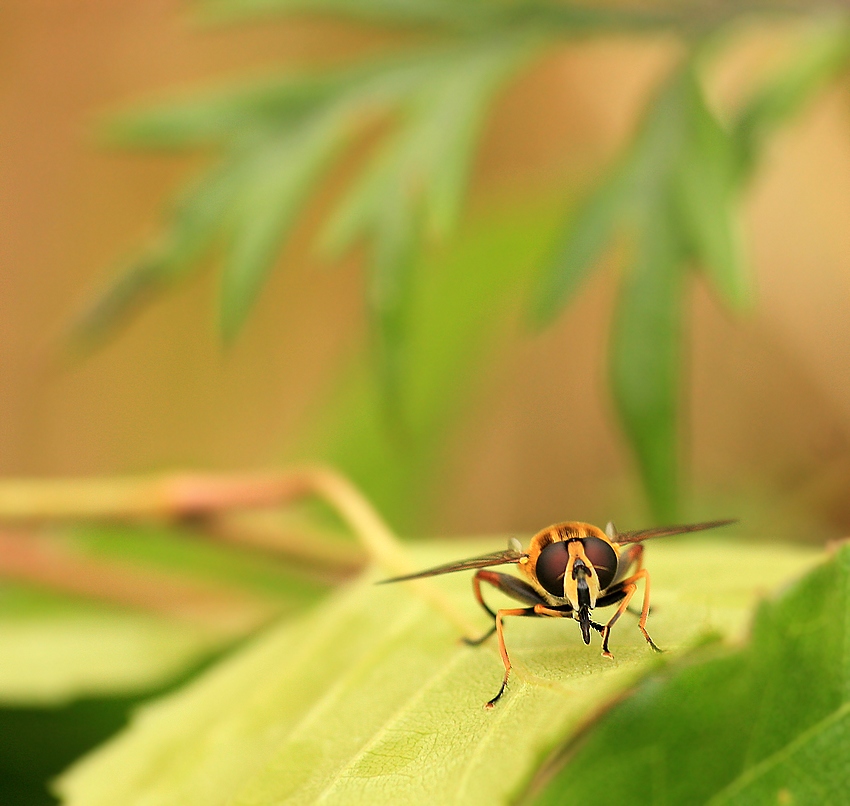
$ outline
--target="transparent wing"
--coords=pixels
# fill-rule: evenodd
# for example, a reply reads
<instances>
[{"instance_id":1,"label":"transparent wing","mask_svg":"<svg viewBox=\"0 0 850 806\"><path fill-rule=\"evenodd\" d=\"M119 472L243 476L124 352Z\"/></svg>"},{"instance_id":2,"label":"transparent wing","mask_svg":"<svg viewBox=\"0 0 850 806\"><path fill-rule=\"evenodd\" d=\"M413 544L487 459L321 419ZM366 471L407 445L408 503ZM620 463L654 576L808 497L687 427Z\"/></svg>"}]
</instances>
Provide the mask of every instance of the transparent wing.
<instances>
[{"instance_id":1,"label":"transparent wing","mask_svg":"<svg viewBox=\"0 0 850 806\"><path fill-rule=\"evenodd\" d=\"M508 549L447 564L412 574L381 580L376 584L383 584L439 575L465 570L512 563L518 563L525 553L512 547Z\"/></svg>"},{"instance_id":2,"label":"transparent wing","mask_svg":"<svg viewBox=\"0 0 850 806\"><path fill-rule=\"evenodd\" d=\"M649 528L642 530L619 532L614 538L614 543L623 544L638 543L651 538L668 536L705 530L736 523L737 519L727 519L693 524Z\"/></svg>"}]
</instances>

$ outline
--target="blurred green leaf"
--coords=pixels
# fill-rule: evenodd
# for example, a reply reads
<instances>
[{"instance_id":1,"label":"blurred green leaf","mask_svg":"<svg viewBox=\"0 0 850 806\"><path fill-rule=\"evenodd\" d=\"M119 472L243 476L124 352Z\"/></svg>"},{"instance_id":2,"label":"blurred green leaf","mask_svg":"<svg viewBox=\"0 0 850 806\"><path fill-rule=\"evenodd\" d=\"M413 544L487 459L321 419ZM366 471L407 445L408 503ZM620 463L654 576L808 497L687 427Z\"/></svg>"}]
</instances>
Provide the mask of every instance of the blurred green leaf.
<instances>
[{"instance_id":1,"label":"blurred green leaf","mask_svg":"<svg viewBox=\"0 0 850 806\"><path fill-rule=\"evenodd\" d=\"M83 696L122 694L161 686L229 643L232 638L196 625L180 623L156 616L88 602L4 582L0 587L0 701L6 704L58 704Z\"/></svg>"},{"instance_id":2,"label":"blurred green leaf","mask_svg":"<svg viewBox=\"0 0 850 806\"><path fill-rule=\"evenodd\" d=\"M626 434L635 452L654 515L661 520L675 518L679 488L677 447L684 281L689 260L694 257L727 300L738 308L748 299L748 284L742 257L736 206L739 192L734 143L707 106L692 63L688 59L667 79L649 108L620 166L589 196L562 237L557 258L544 273L537 295L537 315L550 318L567 303L592 269L616 230L626 233L631 246L619 301L614 317L611 358L613 392Z\"/></svg>"},{"instance_id":3,"label":"blurred green leaf","mask_svg":"<svg viewBox=\"0 0 850 806\"><path fill-rule=\"evenodd\" d=\"M381 111L387 112L433 72L434 65L458 52L457 45L432 48L378 58L362 63L307 73L290 73L280 77L266 77L241 86L191 94L174 101L115 115L102 128L107 141L123 146L170 149L192 147L235 145L249 149L262 147L266 142L289 132L300 124L322 112L346 111L354 117L359 110L365 119Z\"/></svg>"},{"instance_id":4,"label":"blurred green leaf","mask_svg":"<svg viewBox=\"0 0 850 806\"><path fill-rule=\"evenodd\" d=\"M256 621L234 624L168 616L0 580L0 703L22 705L53 705L81 697L124 695L163 686L257 627ZM306 578L303 571L232 546L216 544L175 528L109 525L80 527L64 536L65 545L78 557L112 561L142 573L147 569L167 580L179 579L188 586L232 596L235 607L246 601L240 594L252 594L252 601L268 605L269 614L292 612L318 600L330 586Z\"/></svg>"},{"instance_id":5,"label":"blurred green leaf","mask_svg":"<svg viewBox=\"0 0 850 806\"><path fill-rule=\"evenodd\" d=\"M717 28L742 12L732 3L706 3L702 0L660 0L638 3L628 0L596 0L592 2L567 3L562 0L204 0L202 7L212 18L225 19L261 15L330 15L385 25L437 26L449 29L478 32L506 29L519 24L534 24L565 35L619 31L653 31L677 28L685 31ZM779 11L793 12L800 9L782 0L775 0ZM829 0L822 0L822 5L830 6Z\"/></svg>"},{"instance_id":6,"label":"blurred green leaf","mask_svg":"<svg viewBox=\"0 0 850 806\"><path fill-rule=\"evenodd\" d=\"M292 75L271 79L259 79L244 86L196 93L173 102L114 115L102 128L106 141L118 145L146 148L178 149L220 144L238 140L259 142L263 135L286 129L334 99L365 77L362 70L353 68L347 71L330 71L316 74ZM383 65L372 65L369 70L370 75L380 71Z\"/></svg>"},{"instance_id":7,"label":"blurred green leaf","mask_svg":"<svg viewBox=\"0 0 850 806\"><path fill-rule=\"evenodd\" d=\"M685 70L682 79L682 113L686 118L687 133L676 172L674 192L682 220L683 234L701 267L727 303L734 308L742 308L750 299L749 278L743 255L742 234L740 230L739 197L741 193L740 174L736 169L738 155L735 141L709 109L695 71Z\"/></svg>"},{"instance_id":8,"label":"blurred green leaf","mask_svg":"<svg viewBox=\"0 0 850 806\"><path fill-rule=\"evenodd\" d=\"M402 373L400 395L405 404L405 440L402 444L386 425L386 409L375 389L373 368L364 357L339 378L337 387L315 417L289 461L322 461L340 469L359 486L401 533L421 535L427 529L440 486L445 484L444 461L464 425L465 404L478 389L483 370L515 338L527 289L553 235L561 204L549 198L518 202L514 196L472 216L450 245L416 256L415 277L417 292L408 299L404 348L406 361L416 372Z\"/></svg>"},{"instance_id":9,"label":"blurred green leaf","mask_svg":"<svg viewBox=\"0 0 850 806\"><path fill-rule=\"evenodd\" d=\"M310 578L301 567L294 566L283 557L269 557L268 552L253 552L242 546L218 542L209 536L184 529L151 525L90 524L74 530L66 537L74 550L88 557L125 562L133 567L178 574L186 580L193 580L207 585L250 592L275 603L284 612L295 610L318 600L330 586Z\"/></svg>"},{"instance_id":10,"label":"blurred green leaf","mask_svg":"<svg viewBox=\"0 0 850 806\"><path fill-rule=\"evenodd\" d=\"M203 7L208 14L219 17L227 17L263 14L297 14L302 13L343 15L364 20L414 24L458 24L491 17L496 9L487 7L494 5L498 8L498 4L482 3L476 0L399 0L204 0Z\"/></svg>"},{"instance_id":11,"label":"blurred green leaf","mask_svg":"<svg viewBox=\"0 0 850 806\"><path fill-rule=\"evenodd\" d=\"M519 36L488 42L433 62L429 76L403 104L399 129L381 147L331 219L321 239L324 251L334 256L352 245L355 240L371 236L374 241L369 298L379 337L380 374L391 417L403 424L407 418L400 395L403 368L409 366L406 343L409 301L412 291L415 256L427 236L444 237L455 227L463 201L473 151L486 112L498 87L539 44L538 37Z\"/></svg>"},{"instance_id":12,"label":"blurred green leaf","mask_svg":"<svg viewBox=\"0 0 850 806\"><path fill-rule=\"evenodd\" d=\"M386 0L364 3L335 0L315 4L291 0L227 0L203 6L234 11L322 12L400 21L449 23L455 34L364 65L269 81L130 116L116 122L112 136L130 144L173 147L214 145L223 147L221 180L212 175L213 192L201 191L176 218L170 234L143 255L86 318L83 330L102 334L129 310L193 268L212 245L221 242L226 254L220 301L222 333L231 338L242 324L310 191L343 139L316 122L347 119L351 134L370 132L376 148L320 235L320 248L335 256L360 239L371 242L369 297L387 411L408 420L417 400L405 393L414 364L412 311L423 280L417 273L426 244L452 233L460 217L475 147L487 110L502 83L556 38L586 32L686 27L696 43L741 12L732 6L707 10L700 4L658 4L638 10L619 2L575 6L554 2L499 3ZM792 68L758 92L729 132L707 104L692 62L701 45L691 45L683 62L649 104L641 127L614 171L573 215L537 293L536 314L549 319L569 300L596 264L615 231L634 235L635 278L626 280L615 344L646 336L652 340L643 351L631 344L613 359L617 401L657 513L670 512L675 496L675 421L661 422L675 413L675 342L682 316L680 274L693 260L730 306L743 307L750 293L736 207L746 171L741 169L764 137L845 64L850 48L846 16L827 19ZM301 134L314 125L315 144ZM657 272L647 268L656 258L661 260ZM656 291L664 296L652 305L649 299ZM804 16L820 9L798 8ZM628 302L628 289L640 297ZM647 180L659 189L647 192Z\"/></svg>"},{"instance_id":13,"label":"blurred green leaf","mask_svg":"<svg viewBox=\"0 0 850 806\"><path fill-rule=\"evenodd\" d=\"M572 215L570 220L565 226L559 242L555 247L553 259L546 262L534 305L534 317L542 323L547 323L569 304L582 283L597 265L629 206L634 202L634 183L630 164L626 164L600 183L597 187Z\"/></svg>"},{"instance_id":14,"label":"blurred green leaf","mask_svg":"<svg viewBox=\"0 0 850 806\"><path fill-rule=\"evenodd\" d=\"M682 298L682 250L668 217L655 206L636 237L635 252L615 313L611 351L612 387L620 416L637 458L654 514L661 521L676 520L679 488L677 442L680 385Z\"/></svg>"},{"instance_id":15,"label":"blurred green leaf","mask_svg":"<svg viewBox=\"0 0 850 806\"><path fill-rule=\"evenodd\" d=\"M372 235L377 239L372 301L377 303L379 333L401 339L403 317L400 290L410 287L404 274L411 261L399 257L415 253L421 244L420 209L429 234L442 236L452 229L458 217L474 145L486 110L497 88L539 44L539 36L519 33L484 41L474 46L440 46L343 70L316 75L292 76L117 118L109 130L111 139L129 144L171 148L211 144L228 145L222 162L177 209L164 237L146 251L87 312L74 333L81 342L93 342L121 321L122 317L192 269L215 241L223 242L225 253L220 309L221 330L227 340L240 329L279 250L325 168L351 136L394 109L400 110L401 121L326 230L325 243L338 253L357 237ZM399 345L386 345L386 354L399 352Z\"/></svg>"},{"instance_id":16,"label":"blurred green leaf","mask_svg":"<svg viewBox=\"0 0 850 806\"><path fill-rule=\"evenodd\" d=\"M818 21L794 57L773 77L765 81L737 114L734 127L734 133L739 151L740 169L745 175L751 172L768 136L800 111L828 82L847 69L850 58L850 23L845 15Z\"/></svg>"},{"instance_id":17,"label":"blurred green leaf","mask_svg":"<svg viewBox=\"0 0 850 806\"><path fill-rule=\"evenodd\" d=\"M73 342L85 347L96 344L128 319L129 314L198 268L201 260L211 248L218 236L220 224L242 179L243 170L240 164L225 164L207 174L186 193L170 215L169 225L160 237L93 301L72 326L70 337Z\"/></svg>"},{"instance_id":18,"label":"blurred green leaf","mask_svg":"<svg viewBox=\"0 0 850 806\"><path fill-rule=\"evenodd\" d=\"M634 624L623 620L614 634L615 663L599 657L598 646L584 647L573 623L524 620L509 625L508 640L517 671L506 697L493 712L481 707L498 686L502 667L497 652L460 646L456 630L408 586L374 587L369 576L339 593L304 620L275 629L209 671L181 691L138 712L128 730L77 765L58 781L58 789L69 806L201 804L296 803L397 803L507 802L536 767L541 753L657 664ZM757 590L772 585L811 562L815 554L797 548L775 549L689 541L652 546L650 562L658 611L650 620L654 636L667 649L687 646L705 629L739 635ZM486 620L470 594L468 577L459 574L431 583L449 596L452 607L484 628ZM433 544L415 551L416 563L425 566L447 559L446 547ZM453 557L490 549L492 542L451 546ZM682 568L700 568L700 574L683 576Z\"/></svg>"},{"instance_id":19,"label":"blurred green leaf","mask_svg":"<svg viewBox=\"0 0 850 806\"><path fill-rule=\"evenodd\" d=\"M313 189L319 177L346 142L351 132L351 123L346 115L332 114L311 122L292 134L281 138L252 156L250 172L232 205L226 224L230 236L224 262L220 301L220 325L225 342L232 340L240 330L277 255L280 245L287 238L308 195Z\"/></svg>"},{"instance_id":20,"label":"blurred green leaf","mask_svg":"<svg viewBox=\"0 0 850 806\"><path fill-rule=\"evenodd\" d=\"M850 786L850 669L846 649L850 635L850 546L844 545L835 556L782 594L781 598L763 603L757 611L750 644L743 650L698 652L640 686L632 696L605 715L578 748L568 748L566 758L555 762L560 769L536 802L542 804L583 804L602 797L609 803L813 804L844 803ZM715 579L726 586L725 573L736 562L730 557L730 563Z\"/></svg>"},{"instance_id":21,"label":"blurred green leaf","mask_svg":"<svg viewBox=\"0 0 850 806\"><path fill-rule=\"evenodd\" d=\"M539 36L519 35L456 50L444 50L423 63L424 71L402 100L398 129L382 145L332 216L321 238L323 252L333 256L350 247L355 240L380 231L382 218L395 215L394 205L423 206L429 230L438 235L445 235L456 222L467 178L473 148L486 111L500 86L540 43Z\"/></svg>"}]
</instances>

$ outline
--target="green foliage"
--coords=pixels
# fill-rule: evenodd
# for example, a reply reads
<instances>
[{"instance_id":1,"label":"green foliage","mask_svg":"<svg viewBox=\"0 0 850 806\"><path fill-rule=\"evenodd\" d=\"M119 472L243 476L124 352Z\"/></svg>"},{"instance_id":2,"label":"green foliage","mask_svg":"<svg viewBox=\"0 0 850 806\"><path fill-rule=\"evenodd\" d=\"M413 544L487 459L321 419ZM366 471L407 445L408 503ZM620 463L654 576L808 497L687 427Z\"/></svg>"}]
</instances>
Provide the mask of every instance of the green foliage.
<instances>
[{"instance_id":1,"label":"green foliage","mask_svg":"<svg viewBox=\"0 0 850 806\"><path fill-rule=\"evenodd\" d=\"M7 806L54 806L58 802L48 791L48 782L52 780L74 760L90 750L126 725L128 711L140 703L141 697L79 700L67 705L52 707L0 707L0 802ZM160 689L146 691L150 695L161 693Z\"/></svg>"},{"instance_id":2,"label":"green foliage","mask_svg":"<svg viewBox=\"0 0 850 806\"><path fill-rule=\"evenodd\" d=\"M714 111L706 101L699 73L706 71L742 10L729 3L707 12L699 2L628 8L617 2L577 6L555 2L445 2L441 0L328 0L319 4L290 0L218 0L202 4L213 15L319 12L390 24L428 25L431 35L406 53L332 71L286 76L119 118L109 129L116 141L139 148L210 148L220 160L173 211L166 233L134 262L82 319L76 334L86 343L104 335L130 311L198 267L209 253L221 252L220 323L223 338L232 340L239 332L309 199L348 145L365 142L374 147L338 203L330 210L317 238L320 251L334 258L362 239L370 243L368 295L383 393L383 427L399 442L409 438L416 366L411 340L424 251L454 232L461 218L465 189L485 119L501 86L547 49L578 34L673 29L688 33L687 53L649 103L634 139L559 234L553 260L545 267L534 307L541 319L550 320L571 300L616 235L629 244L629 256L611 341L611 377L618 410L656 518L674 517L679 500L678 437L688 273L694 265L731 309L744 310L752 299L737 205L767 137L845 68L850 54L850 35L846 15L827 14L817 7L798 9L800 19L815 21L815 30L783 68L757 86L739 110ZM469 295L469 308L489 281L485 276Z\"/></svg>"},{"instance_id":3,"label":"green foliage","mask_svg":"<svg viewBox=\"0 0 850 806\"><path fill-rule=\"evenodd\" d=\"M72 598L4 583L0 593L0 703L52 705L95 694L103 696L148 689L162 685L224 646L225 637L210 629L113 607L80 601Z\"/></svg>"},{"instance_id":4,"label":"green foliage","mask_svg":"<svg viewBox=\"0 0 850 806\"><path fill-rule=\"evenodd\" d=\"M294 803L365 803L506 802L534 772L542 752L573 732L594 711L658 665L629 615L623 618L613 635L614 663L600 657L598 644L585 648L573 622L521 619L509 624L507 636L516 671L505 699L491 712L481 707L498 686L503 668L491 642L479 649L459 645L457 631L412 585L374 587L372 574L338 593L307 617L275 627L176 693L139 711L126 731L74 767L56 785L66 803L78 806L115 803L159 805ZM740 636L754 596L812 563L815 553L797 548L756 548L701 540L654 544L650 553L656 609L649 622L655 639L674 656L708 632ZM448 607L461 619L483 630L487 621L471 597L467 574L423 583L448 598ZM415 551L416 566L447 560L447 547L432 545ZM492 541L451 547L453 557L492 549Z\"/></svg>"},{"instance_id":5,"label":"green foliage","mask_svg":"<svg viewBox=\"0 0 850 806\"><path fill-rule=\"evenodd\" d=\"M567 759L536 802L544 805L596 802L644 804L710 803L714 804L843 803L850 787L850 662L846 649L850 635L850 546L844 545L829 562L819 567L774 600L762 603L757 611L750 644L739 651L700 651L641 685L633 696L614 708Z\"/></svg>"},{"instance_id":6,"label":"green foliage","mask_svg":"<svg viewBox=\"0 0 850 806\"><path fill-rule=\"evenodd\" d=\"M684 311L683 292L692 261L702 268L725 298L738 307L747 300L746 270L741 254L734 205L741 190L734 141L708 108L693 65L686 62L658 94L626 158L609 179L594 192L576 214L558 253L543 275L536 308L542 319L551 318L570 300L614 234L622 231L629 241L630 256L614 326L611 360L613 389L624 426L635 451L656 517L665 521L675 517L678 498L677 437L681 327Z\"/></svg>"},{"instance_id":7,"label":"green foliage","mask_svg":"<svg viewBox=\"0 0 850 806\"><path fill-rule=\"evenodd\" d=\"M509 346L522 318L522 304L535 277L537 266L557 228L560 203L550 198L528 205L505 204L474 216L450 246L424 254L414 267L418 287L407 312L405 357L416 372L403 377L404 435L386 427L386 408L383 398L375 392L373 365L363 360L342 377L335 392L316 415L294 452L304 462L320 459L341 471L367 493L380 512L403 534L423 535L443 476L438 472L464 423L463 413L482 369Z\"/></svg>"},{"instance_id":8,"label":"green foliage","mask_svg":"<svg viewBox=\"0 0 850 806\"><path fill-rule=\"evenodd\" d=\"M740 153L741 169L745 172L752 169L767 137L772 134L807 105L818 91L846 71L850 53L850 25L844 17L828 17L825 21L815 25L813 30L808 33L807 39L785 66L759 88L736 116L734 130Z\"/></svg>"},{"instance_id":9,"label":"green foliage","mask_svg":"<svg viewBox=\"0 0 850 806\"><path fill-rule=\"evenodd\" d=\"M157 614L4 581L0 588L0 705L57 705L80 697L124 695L163 686L227 647L257 624L246 623L242 628L191 619L189 613ZM294 611L317 599L327 587L304 579L302 574L284 565L192 538L176 530L115 526L82 528L67 537L68 546L83 556L121 562L128 568L148 569L231 596L249 593L268 606L269 614Z\"/></svg>"}]
</instances>

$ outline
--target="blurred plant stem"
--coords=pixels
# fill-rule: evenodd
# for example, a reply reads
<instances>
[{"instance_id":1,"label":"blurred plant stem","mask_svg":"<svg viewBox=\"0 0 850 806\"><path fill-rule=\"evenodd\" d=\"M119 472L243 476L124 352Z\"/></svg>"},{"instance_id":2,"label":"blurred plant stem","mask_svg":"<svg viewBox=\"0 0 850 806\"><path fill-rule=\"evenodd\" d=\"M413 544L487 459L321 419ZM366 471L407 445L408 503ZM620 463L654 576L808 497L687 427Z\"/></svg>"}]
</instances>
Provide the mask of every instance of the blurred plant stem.
<instances>
[{"instance_id":1,"label":"blurred plant stem","mask_svg":"<svg viewBox=\"0 0 850 806\"><path fill-rule=\"evenodd\" d=\"M287 472L219 475L182 473L135 479L100 478L45 480L10 480L0 483L0 523L35 526L56 523L103 520L125 522L154 521L203 523L202 533L245 546L272 548L281 556L343 577L364 566L363 552L318 533L308 540L280 531L242 530L232 516L237 511L277 508L311 496L329 505L354 533L366 555L386 574L403 574L413 570L397 538L365 497L344 477L326 468L305 468ZM48 585L54 588L154 610L174 611L192 618L196 611L215 622L218 618L220 593L204 592L181 581L149 576L123 565L94 561L64 550L51 538L20 530L0 532L0 575ZM427 582L410 586L463 630L468 625ZM243 603L229 614L242 633L249 623L258 624L269 612L239 612L257 606Z\"/></svg>"},{"instance_id":2,"label":"blurred plant stem","mask_svg":"<svg viewBox=\"0 0 850 806\"><path fill-rule=\"evenodd\" d=\"M34 534L26 531L0 530L0 577L48 587L53 590L143 610L199 625L218 635L230 638L242 635L266 622L279 611L272 602L231 588L188 580L179 575L135 567L125 562L107 561L85 556L64 541L51 536Z\"/></svg>"}]
</instances>

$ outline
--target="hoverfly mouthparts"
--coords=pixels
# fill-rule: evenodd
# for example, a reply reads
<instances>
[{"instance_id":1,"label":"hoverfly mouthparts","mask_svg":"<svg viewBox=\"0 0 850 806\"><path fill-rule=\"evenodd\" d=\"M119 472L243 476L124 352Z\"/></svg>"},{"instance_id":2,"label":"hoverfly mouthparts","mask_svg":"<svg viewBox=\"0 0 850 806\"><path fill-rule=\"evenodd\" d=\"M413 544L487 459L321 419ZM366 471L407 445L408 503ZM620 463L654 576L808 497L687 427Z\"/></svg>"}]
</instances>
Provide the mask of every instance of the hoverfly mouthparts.
<instances>
[{"instance_id":1,"label":"hoverfly mouthparts","mask_svg":"<svg viewBox=\"0 0 850 806\"><path fill-rule=\"evenodd\" d=\"M493 626L478 639L464 639L469 644L477 646L496 632L505 669L502 685L496 695L485 706L492 708L505 691L511 667L504 641L503 620L505 616L532 616L574 619L578 621L584 643L590 645L592 629L600 633L602 640L602 656L612 658L608 645L612 627L626 610L640 580L644 580L644 592L638 627L649 646L660 652L645 629L649 608L650 575L643 567L643 541L650 538L704 530L729 524L734 520L722 520L679 526L661 527L619 533L611 522L604 531L584 522L566 522L547 527L533 536L526 552L515 538L510 539L508 549L444 565L417 573L382 581L393 582L438 575L461 570L477 569L473 579L473 590L476 600L494 620ZM526 606L495 611L485 603L481 591L482 580ZM593 608L616 605L617 609L604 626L590 619ZM516 564L526 579L484 569L502 564Z\"/></svg>"}]
</instances>

